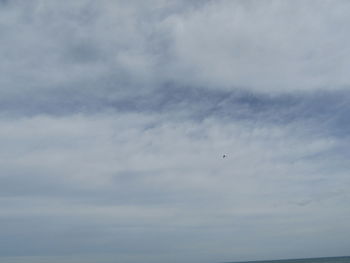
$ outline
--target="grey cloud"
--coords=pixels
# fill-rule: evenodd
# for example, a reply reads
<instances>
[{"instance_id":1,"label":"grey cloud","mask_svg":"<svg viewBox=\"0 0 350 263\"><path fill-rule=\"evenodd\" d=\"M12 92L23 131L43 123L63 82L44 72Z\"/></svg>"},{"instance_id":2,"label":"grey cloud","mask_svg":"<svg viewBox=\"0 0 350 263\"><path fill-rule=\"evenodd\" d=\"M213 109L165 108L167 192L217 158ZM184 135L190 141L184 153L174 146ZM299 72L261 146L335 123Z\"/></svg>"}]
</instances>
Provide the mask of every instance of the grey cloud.
<instances>
[{"instance_id":1,"label":"grey cloud","mask_svg":"<svg viewBox=\"0 0 350 263\"><path fill-rule=\"evenodd\" d=\"M322 198L329 188L340 188L349 181L345 175L346 160L338 160L339 167L331 170L333 181L323 179L331 174L323 167L329 167L327 160L331 150L343 142L331 137L315 137L296 123L285 127L272 124L251 128L249 123L243 122L224 123L214 118L209 118L200 123L190 120L178 122L156 114L135 113L113 114L73 115L63 117L41 116L11 120L1 119L1 131L8 136L2 140L2 145L8 145L0 151L3 160L1 177L2 199L2 220L7 227L2 232L7 242L1 253L5 256L33 256L39 253L52 257L82 253L126 255L131 254L143 256L159 254L163 260L174 256L182 261L188 260L178 255L189 253L192 261L203 261L224 260L230 257L247 258L252 252L242 249L249 243L255 247L266 239L269 245L286 242L294 228L301 228L300 235L308 237L307 227L313 226L313 232L318 235L332 230L323 230L324 222L318 218L328 217L331 221L342 215L347 216L346 208L349 196L344 192L336 198ZM293 206L291 202L309 199L318 200L307 206ZM328 153L320 160L299 158L321 152ZM222 161L221 152L229 152L229 159ZM263 256L265 248L256 249L256 256ZM322 179L316 189L311 180ZM29 243L34 238L40 239L36 244ZM341 228L346 221L337 221ZM265 232L266 227L272 231L271 235ZM204 256L203 251L207 251L212 256ZM280 206L275 205L277 198L281 202ZM285 255L292 255L290 251L284 251ZM297 217L299 221L293 222L292 218ZM310 246L313 252L318 248Z\"/></svg>"},{"instance_id":2,"label":"grey cloud","mask_svg":"<svg viewBox=\"0 0 350 263\"><path fill-rule=\"evenodd\" d=\"M339 255L346 253L349 246L348 205L350 197L345 188L349 183L348 100L347 54L345 29L348 22L348 3L344 1L184 1L151 0L147 1L95 1L81 0L69 2L34 0L1 1L0 28L2 36L0 55L0 206L0 258L7 262L180 262L211 262L277 258ZM222 153L228 153L228 158L222 159Z\"/></svg>"},{"instance_id":3,"label":"grey cloud","mask_svg":"<svg viewBox=\"0 0 350 263\"><path fill-rule=\"evenodd\" d=\"M349 97L349 92L342 90L335 92L313 92L306 94L288 94L275 96L262 93L255 93L240 91L216 91L211 89L182 87L176 87L171 83L150 93L142 94L117 95L116 93L110 97L103 93L96 96L95 91L88 90L82 94L75 89L61 88L54 93L51 91L42 97L16 97L12 100L8 98L0 99L3 117L10 116L16 117L25 116L29 117L39 114L47 114L55 116L67 116L80 113L90 114L103 113L113 113L117 114L146 112L151 113L162 113L180 121L190 119L196 122L201 122L208 118L216 118L224 122L229 121L243 121L259 123L266 123L284 125L297 122L303 123L318 136L322 134L343 137L347 137L349 129L347 118L349 111L348 103Z\"/></svg>"},{"instance_id":4,"label":"grey cloud","mask_svg":"<svg viewBox=\"0 0 350 263\"><path fill-rule=\"evenodd\" d=\"M227 89L237 86L267 92L283 92L322 89L331 89L347 86L348 82L346 71L346 58L348 54L346 34L344 25L349 22L346 14L349 7L347 3L340 1L284 1L217 1L200 9L192 15L175 17L171 22L175 30L175 48L179 65L189 83L197 83L201 85L214 87L221 86ZM187 70L192 75L186 75Z\"/></svg>"},{"instance_id":5,"label":"grey cloud","mask_svg":"<svg viewBox=\"0 0 350 263\"><path fill-rule=\"evenodd\" d=\"M41 94L49 101L52 96L47 90L52 91L54 95L62 86L79 96L91 92L97 95L114 96L113 91L118 91L117 96L127 88L129 95L161 87L166 82L175 82L175 85L213 88L257 90L264 92L288 92L321 89L331 90L347 87L346 60L347 53L345 32L347 20L346 11L349 7L345 2L320 1L297 1L291 2L267 1L263 2L251 1L196 1L171 3L167 1L150 1L143 3L132 1L102 1L98 4L89 1L81 0L69 4L53 1L49 3L38 1L27 2L15 1L3 10L2 29L4 37L1 66L3 87L16 87L16 91L6 88L2 91L2 97ZM96 92L95 83L100 83Z\"/></svg>"}]
</instances>

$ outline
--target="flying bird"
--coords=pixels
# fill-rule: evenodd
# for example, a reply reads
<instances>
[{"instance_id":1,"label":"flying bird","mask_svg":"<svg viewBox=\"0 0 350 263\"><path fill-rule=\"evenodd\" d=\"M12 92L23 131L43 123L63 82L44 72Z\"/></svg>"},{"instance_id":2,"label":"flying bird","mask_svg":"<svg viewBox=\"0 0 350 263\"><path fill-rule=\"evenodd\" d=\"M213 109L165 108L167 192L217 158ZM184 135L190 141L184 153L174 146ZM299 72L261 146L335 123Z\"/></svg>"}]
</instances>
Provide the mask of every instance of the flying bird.
<instances>
[{"instance_id":1,"label":"flying bird","mask_svg":"<svg viewBox=\"0 0 350 263\"><path fill-rule=\"evenodd\" d=\"M222 158L227 158L227 154L223 154Z\"/></svg>"}]
</instances>

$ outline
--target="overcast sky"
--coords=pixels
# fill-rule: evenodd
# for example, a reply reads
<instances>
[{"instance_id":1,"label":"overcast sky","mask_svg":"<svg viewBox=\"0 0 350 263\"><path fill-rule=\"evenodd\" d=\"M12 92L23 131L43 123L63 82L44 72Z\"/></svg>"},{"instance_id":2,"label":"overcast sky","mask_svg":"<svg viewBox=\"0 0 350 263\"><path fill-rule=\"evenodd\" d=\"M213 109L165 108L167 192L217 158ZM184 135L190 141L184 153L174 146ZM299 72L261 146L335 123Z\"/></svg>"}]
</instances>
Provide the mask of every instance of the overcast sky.
<instances>
[{"instance_id":1,"label":"overcast sky","mask_svg":"<svg viewBox=\"0 0 350 263\"><path fill-rule=\"evenodd\" d=\"M338 256L349 254L350 240L350 121L350 1L336 0L117 0L30 0L0 0L0 261L11 263L202 263L267 259Z\"/></svg>"}]
</instances>

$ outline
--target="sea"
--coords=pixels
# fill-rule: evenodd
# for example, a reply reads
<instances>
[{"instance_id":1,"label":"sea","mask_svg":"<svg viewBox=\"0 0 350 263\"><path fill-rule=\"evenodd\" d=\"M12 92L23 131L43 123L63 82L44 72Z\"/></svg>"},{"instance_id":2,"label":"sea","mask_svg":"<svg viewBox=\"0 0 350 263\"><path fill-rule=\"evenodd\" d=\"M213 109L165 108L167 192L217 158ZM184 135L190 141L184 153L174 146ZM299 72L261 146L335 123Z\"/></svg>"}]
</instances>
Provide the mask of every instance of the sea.
<instances>
[{"instance_id":1,"label":"sea","mask_svg":"<svg viewBox=\"0 0 350 263\"><path fill-rule=\"evenodd\" d=\"M312 258L292 259L272 260L255 261L235 262L229 262L232 263L350 263L350 256L345 256L343 257L330 257L316 258Z\"/></svg>"}]
</instances>

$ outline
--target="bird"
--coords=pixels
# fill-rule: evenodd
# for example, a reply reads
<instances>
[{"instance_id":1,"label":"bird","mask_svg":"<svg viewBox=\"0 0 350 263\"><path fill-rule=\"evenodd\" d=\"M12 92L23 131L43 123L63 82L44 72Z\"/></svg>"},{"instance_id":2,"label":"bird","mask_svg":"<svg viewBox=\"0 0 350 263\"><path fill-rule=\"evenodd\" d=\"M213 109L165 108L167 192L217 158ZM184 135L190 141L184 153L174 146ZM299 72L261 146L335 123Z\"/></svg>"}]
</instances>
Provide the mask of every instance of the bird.
<instances>
[{"instance_id":1,"label":"bird","mask_svg":"<svg viewBox=\"0 0 350 263\"><path fill-rule=\"evenodd\" d=\"M226 158L227 156L227 154L223 154L222 158Z\"/></svg>"}]
</instances>

